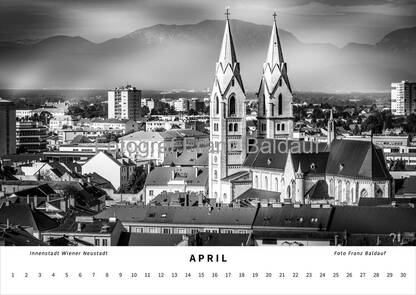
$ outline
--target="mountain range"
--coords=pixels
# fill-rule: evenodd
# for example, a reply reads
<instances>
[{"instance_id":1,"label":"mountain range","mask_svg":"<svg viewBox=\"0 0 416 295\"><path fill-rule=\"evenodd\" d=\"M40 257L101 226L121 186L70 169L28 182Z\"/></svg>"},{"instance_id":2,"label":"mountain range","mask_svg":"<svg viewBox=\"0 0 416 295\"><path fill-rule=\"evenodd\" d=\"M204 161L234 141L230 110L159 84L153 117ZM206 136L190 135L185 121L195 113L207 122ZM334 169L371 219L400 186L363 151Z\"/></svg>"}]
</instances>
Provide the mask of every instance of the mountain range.
<instances>
[{"instance_id":1,"label":"mountain range","mask_svg":"<svg viewBox=\"0 0 416 295\"><path fill-rule=\"evenodd\" d=\"M23 40L12 42L0 42L0 88L110 88L127 83L143 89L204 89L211 86L224 28L224 21L216 20L206 20L196 24L184 25L157 25L140 29L121 37L108 40L102 43L95 43L78 36L55 36L41 40ZM324 92L347 91L389 91L391 81L416 80L416 27L393 31L375 44L350 43L341 48L327 43L303 43L291 33L284 30L279 31L290 80L295 91L320 91ZM231 23L234 41L245 87L249 90L256 90L259 83L272 27L236 20Z\"/></svg>"}]
</instances>

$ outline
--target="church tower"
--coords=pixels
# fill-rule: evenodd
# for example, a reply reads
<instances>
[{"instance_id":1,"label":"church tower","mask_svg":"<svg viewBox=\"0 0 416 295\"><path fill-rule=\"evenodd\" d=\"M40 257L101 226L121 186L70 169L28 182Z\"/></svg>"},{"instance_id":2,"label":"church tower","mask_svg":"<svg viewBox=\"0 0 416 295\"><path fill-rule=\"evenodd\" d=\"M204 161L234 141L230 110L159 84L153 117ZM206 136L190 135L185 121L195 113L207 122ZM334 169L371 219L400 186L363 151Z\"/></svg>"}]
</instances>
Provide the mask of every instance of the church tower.
<instances>
[{"instance_id":1,"label":"church tower","mask_svg":"<svg viewBox=\"0 0 416 295\"><path fill-rule=\"evenodd\" d=\"M263 73L258 94L258 124L257 129L259 138L275 138L290 139L293 135L293 115L292 104L293 96L287 72L287 65L283 58L283 54L277 28L276 17L277 15L275 11L273 15L274 19L266 60L263 66Z\"/></svg>"},{"instance_id":2,"label":"church tower","mask_svg":"<svg viewBox=\"0 0 416 295\"><path fill-rule=\"evenodd\" d=\"M327 132L327 145L329 149L332 142L335 138L335 127L333 117L333 113L331 108L330 115L330 117L328 121Z\"/></svg>"},{"instance_id":3,"label":"church tower","mask_svg":"<svg viewBox=\"0 0 416 295\"><path fill-rule=\"evenodd\" d=\"M211 146L209 156L209 196L216 199L217 203L230 203L231 197L226 190L221 188L221 179L241 170L241 167L246 157L246 107L245 103L246 97L244 88L240 74L240 66L237 60L230 27L229 15L230 15L228 8L226 11L226 18L225 29L219 58L216 64L216 72L210 100L210 142Z\"/></svg>"}]
</instances>

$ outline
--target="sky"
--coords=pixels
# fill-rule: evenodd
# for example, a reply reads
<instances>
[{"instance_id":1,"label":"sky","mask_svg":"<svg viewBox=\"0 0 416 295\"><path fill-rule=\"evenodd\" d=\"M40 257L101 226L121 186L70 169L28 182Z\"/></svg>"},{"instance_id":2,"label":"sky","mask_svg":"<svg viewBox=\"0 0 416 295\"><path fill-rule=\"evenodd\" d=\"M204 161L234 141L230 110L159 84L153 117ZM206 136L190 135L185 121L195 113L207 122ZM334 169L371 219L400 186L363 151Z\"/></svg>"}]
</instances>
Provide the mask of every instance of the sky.
<instances>
[{"instance_id":1,"label":"sky","mask_svg":"<svg viewBox=\"0 0 416 295\"><path fill-rule=\"evenodd\" d=\"M81 36L94 42L102 42L109 39L119 37L141 28L158 24L182 24L197 23L206 19L223 19L225 6L230 6L231 17L259 24L270 24L272 11L277 10L279 27L291 32L302 42L315 43L331 43L340 47L350 42L367 43L376 43L387 33L400 28L416 26L416 0L250 0L83 0L0 0L0 41L10 40L39 39L57 35Z\"/></svg>"}]
</instances>

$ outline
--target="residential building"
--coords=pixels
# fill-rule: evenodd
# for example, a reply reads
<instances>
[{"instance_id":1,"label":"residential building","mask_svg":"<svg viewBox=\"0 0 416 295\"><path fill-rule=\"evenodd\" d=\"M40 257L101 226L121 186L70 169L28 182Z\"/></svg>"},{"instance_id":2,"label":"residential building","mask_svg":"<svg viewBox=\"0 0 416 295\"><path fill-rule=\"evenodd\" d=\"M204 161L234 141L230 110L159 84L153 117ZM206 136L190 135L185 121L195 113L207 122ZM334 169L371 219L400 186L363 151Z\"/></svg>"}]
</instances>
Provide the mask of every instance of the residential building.
<instances>
[{"instance_id":1,"label":"residential building","mask_svg":"<svg viewBox=\"0 0 416 295\"><path fill-rule=\"evenodd\" d=\"M199 152L207 152L209 148L209 138L207 134L194 130L188 130L174 129L163 132L156 132L140 131L129 134L120 138L120 149L123 154L135 161L152 160L158 165L162 164L166 157L179 157L185 149L189 149L193 148Z\"/></svg>"},{"instance_id":2,"label":"residential building","mask_svg":"<svg viewBox=\"0 0 416 295\"><path fill-rule=\"evenodd\" d=\"M400 82L391 84L392 89L391 90L391 110L393 115L403 116L404 115L409 115L416 112L416 82L402 81Z\"/></svg>"},{"instance_id":3,"label":"residential building","mask_svg":"<svg viewBox=\"0 0 416 295\"><path fill-rule=\"evenodd\" d=\"M70 115L65 115L63 116L57 116L52 118L49 122L49 131L54 133L58 133L59 130L64 129L70 129L74 128L77 124L79 120L75 117Z\"/></svg>"},{"instance_id":4,"label":"residential building","mask_svg":"<svg viewBox=\"0 0 416 295\"><path fill-rule=\"evenodd\" d=\"M139 123L131 119L111 119L95 118L90 119L84 119L80 120L81 127L88 127L92 129L104 130L109 133L114 132L120 134L125 134L137 131L139 130Z\"/></svg>"},{"instance_id":5,"label":"residential building","mask_svg":"<svg viewBox=\"0 0 416 295\"><path fill-rule=\"evenodd\" d=\"M140 120L141 116L141 98L142 92L131 85L127 85L122 87L117 88L108 91L108 118L111 119L115 118L120 119L131 119L135 121Z\"/></svg>"},{"instance_id":6,"label":"residential building","mask_svg":"<svg viewBox=\"0 0 416 295\"><path fill-rule=\"evenodd\" d=\"M111 182L115 189L118 190L126 188L134 173L134 170L136 166L129 158L121 157L115 157L105 152L100 151L96 155L89 159L86 163L82 165L82 174L96 173Z\"/></svg>"},{"instance_id":7,"label":"residential building","mask_svg":"<svg viewBox=\"0 0 416 295\"><path fill-rule=\"evenodd\" d=\"M145 200L146 204L152 201L155 197L164 192L192 192L201 193L206 196L208 188L208 169L204 168L190 167L155 167L147 176L144 189L145 191Z\"/></svg>"},{"instance_id":8,"label":"residential building","mask_svg":"<svg viewBox=\"0 0 416 295\"><path fill-rule=\"evenodd\" d=\"M17 121L16 124L16 149L18 153L25 152L35 153L39 153L47 151L47 136L48 128L39 122L29 121Z\"/></svg>"},{"instance_id":9,"label":"residential building","mask_svg":"<svg viewBox=\"0 0 416 295\"><path fill-rule=\"evenodd\" d=\"M16 109L14 103L0 98L0 156L11 154L16 154Z\"/></svg>"},{"instance_id":10,"label":"residential building","mask_svg":"<svg viewBox=\"0 0 416 295\"><path fill-rule=\"evenodd\" d=\"M110 217L106 219L97 219L90 216L77 216L77 217L66 220L56 228L52 230L43 233L42 238L45 243L50 243L56 239L64 237L77 245L86 246L115 246L118 244L121 234L124 230L120 221L113 217Z\"/></svg>"}]
</instances>

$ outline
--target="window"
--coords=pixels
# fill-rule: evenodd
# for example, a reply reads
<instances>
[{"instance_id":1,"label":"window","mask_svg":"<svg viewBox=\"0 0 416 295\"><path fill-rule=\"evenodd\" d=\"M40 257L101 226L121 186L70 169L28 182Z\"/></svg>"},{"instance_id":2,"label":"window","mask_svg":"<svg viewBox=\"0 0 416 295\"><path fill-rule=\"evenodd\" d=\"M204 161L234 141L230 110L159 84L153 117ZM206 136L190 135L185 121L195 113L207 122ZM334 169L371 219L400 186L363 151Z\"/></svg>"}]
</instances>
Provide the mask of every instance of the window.
<instances>
[{"instance_id":1,"label":"window","mask_svg":"<svg viewBox=\"0 0 416 295\"><path fill-rule=\"evenodd\" d=\"M262 101L263 115L267 114L266 113L265 106L265 96L263 93L262 97Z\"/></svg>"},{"instance_id":2,"label":"window","mask_svg":"<svg viewBox=\"0 0 416 295\"><path fill-rule=\"evenodd\" d=\"M368 193L366 189L363 189L360 194L360 198L367 198L368 197Z\"/></svg>"},{"instance_id":3,"label":"window","mask_svg":"<svg viewBox=\"0 0 416 295\"><path fill-rule=\"evenodd\" d=\"M218 131L218 123L214 123L214 131Z\"/></svg>"},{"instance_id":4,"label":"window","mask_svg":"<svg viewBox=\"0 0 416 295\"><path fill-rule=\"evenodd\" d=\"M234 125L234 132L237 132L238 130L238 125L236 122Z\"/></svg>"},{"instance_id":5,"label":"window","mask_svg":"<svg viewBox=\"0 0 416 295\"><path fill-rule=\"evenodd\" d=\"M236 149L237 147L237 146L236 142L231 142L230 145L231 150L232 149Z\"/></svg>"},{"instance_id":6,"label":"window","mask_svg":"<svg viewBox=\"0 0 416 295\"><path fill-rule=\"evenodd\" d=\"M94 239L94 242L95 246L100 246L100 239L96 239L98 238Z\"/></svg>"},{"instance_id":7,"label":"window","mask_svg":"<svg viewBox=\"0 0 416 295\"><path fill-rule=\"evenodd\" d=\"M215 98L215 106L216 114L219 114L219 100L217 95Z\"/></svg>"},{"instance_id":8,"label":"window","mask_svg":"<svg viewBox=\"0 0 416 295\"><path fill-rule=\"evenodd\" d=\"M254 187L257 188L258 186L258 177L256 174L255 178Z\"/></svg>"},{"instance_id":9,"label":"window","mask_svg":"<svg viewBox=\"0 0 416 295\"><path fill-rule=\"evenodd\" d=\"M282 94L279 94L278 99L278 114L281 115L282 115Z\"/></svg>"},{"instance_id":10,"label":"window","mask_svg":"<svg viewBox=\"0 0 416 295\"><path fill-rule=\"evenodd\" d=\"M169 228L163 228L163 234L170 234L170 232L171 232Z\"/></svg>"},{"instance_id":11,"label":"window","mask_svg":"<svg viewBox=\"0 0 416 295\"><path fill-rule=\"evenodd\" d=\"M229 131L232 132L233 130L233 124L229 124Z\"/></svg>"},{"instance_id":12,"label":"window","mask_svg":"<svg viewBox=\"0 0 416 295\"><path fill-rule=\"evenodd\" d=\"M236 79L232 78L231 83L232 86L235 86L235 80Z\"/></svg>"},{"instance_id":13,"label":"window","mask_svg":"<svg viewBox=\"0 0 416 295\"><path fill-rule=\"evenodd\" d=\"M108 242L107 239L104 239L102 240L103 244L101 245L105 246L108 246Z\"/></svg>"},{"instance_id":14,"label":"window","mask_svg":"<svg viewBox=\"0 0 416 295\"><path fill-rule=\"evenodd\" d=\"M276 124L276 130L279 131L280 131L280 124Z\"/></svg>"},{"instance_id":15,"label":"window","mask_svg":"<svg viewBox=\"0 0 416 295\"><path fill-rule=\"evenodd\" d=\"M214 179L217 179L218 178L218 174L217 170L214 170Z\"/></svg>"},{"instance_id":16,"label":"window","mask_svg":"<svg viewBox=\"0 0 416 295\"><path fill-rule=\"evenodd\" d=\"M265 176L264 181L264 189L267 190L268 190L268 178L269 177Z\"/></svg>"},{"instance_id":17,"label":"window","mask_svg":"<svg viewBox=\"0 0 416 295\"><path fill-rule=\"evenodd\" d=\"M227 195L225 192L223 195L223 201L226 202L227 202Z\"/></svg>"},{"instance_id":18,"label":"window","mask_svg":"<svg viewBox=\"0 0 416 295\"><path fill-rule=\"evenodd\" d=\"M284 131L285 129L285 125L283 122L281 125L281 130Z\"/></svg>"},{"instance_id":19,"label":"window","mask_svg":"<svg viewBox=\"0 0 416 295\"><path fill-rule=\"evenodd\" d=\"M273 116L275 115L275 111L274 106L275 108L274 104L270 104L271 109L272 113L272 117Z\"/></svg>"},{"instance_id":20,"label":"window","mask_svg":"<svg viewBox=\"0 0 416 295\"><path fill-rule=\"evenodd\" d=\"M153 196L153 192L154 194L153 190L149 190L149 196Z\"/></svg>"},{"instance_id":21,"label":"window","mask_svg":"<svg viewBox=\"0 0 416 295\"><path fill-rule=\"evenodd\" d=\"M234 95L233 97L232 95L229 101L229 115L231 116L235 115L236 111L236 104Z\"/></svg>"},{"instance_id":22,"label":"window","mask_svg":"<svg viewBox=\"0 0 416 295\"><path fill-rule=\"evenodd\" d=\"M178 230L178 234L186 234L186 229L181 228L179 229Z\"/></svg>"}]
</instances>

